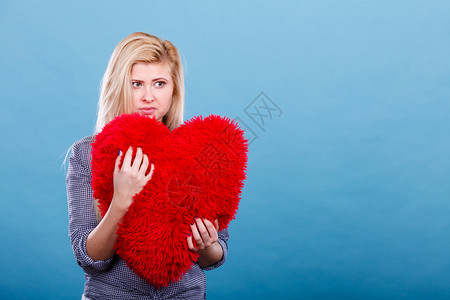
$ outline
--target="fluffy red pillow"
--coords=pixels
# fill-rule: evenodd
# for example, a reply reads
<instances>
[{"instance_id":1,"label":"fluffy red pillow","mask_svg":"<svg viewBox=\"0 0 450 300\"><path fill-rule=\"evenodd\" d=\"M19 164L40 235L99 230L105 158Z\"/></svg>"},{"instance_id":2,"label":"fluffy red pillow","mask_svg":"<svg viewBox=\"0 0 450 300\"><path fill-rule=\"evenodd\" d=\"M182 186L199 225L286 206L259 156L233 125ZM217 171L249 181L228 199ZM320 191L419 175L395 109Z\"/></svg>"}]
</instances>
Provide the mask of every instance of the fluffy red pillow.
<instances>
[{"instance_id":1,"label":"fluffy red pillow","mask_svg":"<svg viewBox=\"0 0 450 300\"><path fill-rule=\"evenodd\" d=\"M92 143L92 186L95 198L99 200L100 210L103 216L109 207L113 193L113 171L119 149L125 153L130 145L134 148L134 156L136 147L141 147L143 151L154 163L155 168L152 178L140 193L134 196L134 200L118 229L118 240L115 246L116 252L136 274L154 286L161 287L178 280L191 268L199 255L188 250L186 239L195 216L212 220L218 219L220 229L226 229L237 211L246 174L248 143L243 132L234 121L223 117L212 115L205 118L201 116L195 117L170 132L165 125L153 119L137 114L129 115L125 114L116 118L105 126Z\"/></svg>"}]
</instances>

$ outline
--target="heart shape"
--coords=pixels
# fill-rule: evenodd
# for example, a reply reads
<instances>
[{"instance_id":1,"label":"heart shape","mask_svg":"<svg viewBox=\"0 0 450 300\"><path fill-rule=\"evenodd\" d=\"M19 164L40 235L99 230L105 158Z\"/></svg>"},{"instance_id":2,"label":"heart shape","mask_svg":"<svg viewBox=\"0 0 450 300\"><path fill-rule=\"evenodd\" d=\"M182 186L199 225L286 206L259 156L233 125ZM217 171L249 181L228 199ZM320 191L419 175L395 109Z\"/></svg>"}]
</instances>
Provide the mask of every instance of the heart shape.
<instances>
[{"instance_id":1,"label":"heart shape","mask_svg":"<svg viewBox=\"0 0 450 300\"><path fill-rule=\"evenodd\" d=\"M106 125L92 143L92 186L95 199L98 199L100 211L103 217L109 207L113 194L113 173L118 151L126 152L130 145L134 147L133 160L137 146L154 162L155 169L151 179L140 193L134 196L133 202L118 229L118 238L115 248L116 252L136 274L154 286L163 287L182 278L183 274L189 270L199 255L188 250L186 239L195 216L213 221L218 218L220 230L227 228L231 220L235 218L246 176L248 142L242 129L233 121L228 118L212 115L205 118L197 116L175 128L172 132L163 124L154 119L136 114L123 114Z\"/></svg>"}]
</instances>

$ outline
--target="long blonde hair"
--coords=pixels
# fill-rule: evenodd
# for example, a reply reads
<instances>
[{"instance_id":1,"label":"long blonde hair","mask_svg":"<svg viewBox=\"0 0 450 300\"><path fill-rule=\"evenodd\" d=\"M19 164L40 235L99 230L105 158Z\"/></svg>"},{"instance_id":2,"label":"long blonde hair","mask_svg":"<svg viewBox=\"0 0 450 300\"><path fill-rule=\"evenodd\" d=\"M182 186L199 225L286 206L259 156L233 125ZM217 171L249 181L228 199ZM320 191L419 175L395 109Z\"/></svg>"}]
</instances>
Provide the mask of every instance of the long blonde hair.
<instances>
[{"instance_id":1,"label":"long blonde hair","mask_svg":"<svg viewBox=\"0 0 450 300\"><path fill-rule=\"evenodd\" d=\"M184 82L183 69L179 53L174 45L168 40L163 41L157 37L141 32L136 32L126 37L118 44L113 52L102 80L101 91L99 99L97 120L95 130L95 134L99 133L105 125L116 117L124 113L132 113L132 101L131 70L134 64L139 63L165 63L169 64L174 85L173 96L171 106L167 114L163 117L162 121L171 131L183 122L184 98Z\"/></svg>"},{"instance_id":2,"label":"long blonde hair","mask_svg":"<svg viewBox=\"0 0 450 300\"><path fill-rule=\"evenodd\" d=\"M134 64L139 63L165 63L169 64L174 85L173 96L168 113L163 117L162 121L171 131L183 122L184 98L184 82L183 69L179 53L174 45L168 40L163 41L157 37L141 32L136 32L126 37L118 44L113 52L102 80L101 91L98 104L98 115L95 130L95 134L99 133L105 125L111 121L116 117L124 113L132 113L133 106L132 104L131 71ZM94 199L94 206L98 222L102 219L98 205L98 200Z\"/></svg>"}]
</instances>

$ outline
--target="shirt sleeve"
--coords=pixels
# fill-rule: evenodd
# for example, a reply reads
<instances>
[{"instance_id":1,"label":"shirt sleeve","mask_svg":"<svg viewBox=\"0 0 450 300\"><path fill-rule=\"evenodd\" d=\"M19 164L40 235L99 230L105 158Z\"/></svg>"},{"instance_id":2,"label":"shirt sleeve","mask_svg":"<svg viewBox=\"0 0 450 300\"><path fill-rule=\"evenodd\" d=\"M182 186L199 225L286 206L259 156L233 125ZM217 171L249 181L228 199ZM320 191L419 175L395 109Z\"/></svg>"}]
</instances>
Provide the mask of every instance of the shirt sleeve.
<instances>
[{"instance_id":1,"label":"shirt sleeve","mask_svg":"<svg viewBox=\"0 0 450 300\"><path fill-rule=\"evenodd\" d=\"M72 150L69 159L69 164L66 179L69 221L69 235L73 252L77 262L87 274L94 274L100 272L109 268L112 263L114 256L107 260L95 261L87 254L86 247L86 239L90 233L98 224L95 212L93 194L91 186L90 151L90 138L86 138L72 145Z\"/></svg>"},{"instance_id":2,"label":"shirt sleeve","mask_svg":"<svg viewBox=\"0 0 450 300\"><path fill-rule=\"evenodd\" d=\"M223 250L223 255L221 259L216 263L207 267L203 268L202 269L206 271L212 270L219 267L225 263L227 255L228 250L228 246L227 242L229 238L229 234L228 229L225 229L218 232L218 241L221 246L222 246Z\"/></svg>"}]
</instances>

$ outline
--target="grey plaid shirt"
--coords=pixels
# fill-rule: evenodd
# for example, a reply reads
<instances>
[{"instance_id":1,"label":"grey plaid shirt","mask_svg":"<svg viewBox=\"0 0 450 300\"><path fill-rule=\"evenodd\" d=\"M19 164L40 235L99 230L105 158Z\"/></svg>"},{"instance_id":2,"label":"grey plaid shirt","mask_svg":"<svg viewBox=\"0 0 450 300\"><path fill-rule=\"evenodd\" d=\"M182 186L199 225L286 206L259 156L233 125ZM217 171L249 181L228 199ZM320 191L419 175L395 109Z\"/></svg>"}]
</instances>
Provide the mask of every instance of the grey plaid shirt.
<instances>
[{"instance_id":1,"label":"grey plaid shirt","mask_svg":"<svg viewBox=\"0 0 450 300\"><path fill-rule=\"evenodd\" d=\"M223 249L224 254L222 260L214 265L202 269L198 264L194 264L181 280L161 289L156 288L148 284L134 273L118 255L104 261L94 261L88 256L85 245L87 237L98 224L95 213L93 195L91 184L91 177L90 158L92 137L87 137L73 144L66 180L67 188L69 223L69 235L73 251L77 262L85 272L86 283L84 289L84 295L90 299L205 299L206 281L204 270L210 270L218 267L225 262L227 254L227 241L229 237L227 229L219 231L219 242Z\"/></svg>"}]
</instances>

